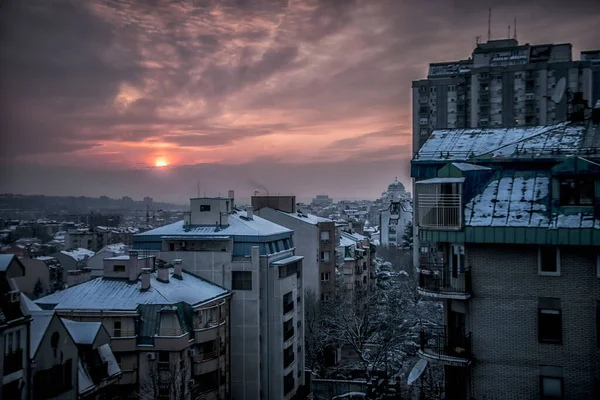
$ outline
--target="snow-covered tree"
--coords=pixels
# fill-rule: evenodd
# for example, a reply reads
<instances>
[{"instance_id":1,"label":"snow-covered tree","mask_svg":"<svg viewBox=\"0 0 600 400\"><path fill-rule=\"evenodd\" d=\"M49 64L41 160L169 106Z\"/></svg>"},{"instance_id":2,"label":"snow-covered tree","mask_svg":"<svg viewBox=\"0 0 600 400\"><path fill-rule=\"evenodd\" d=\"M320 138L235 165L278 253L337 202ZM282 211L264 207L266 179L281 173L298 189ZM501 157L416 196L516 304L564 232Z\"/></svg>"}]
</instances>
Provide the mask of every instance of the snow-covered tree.
<instances>
[{"instance_id":1,"label":"snow-covered tree","mask_svg":"<svg viewBox=\"0 0 600 400\"><path fill-rule=\"evenodd\" d=\"M405 227L405 229L402 235L402 248L405 250L412 250L413 248L413 226L412 221L408 221L408 222Z\"/></svg>"}]
</instances>

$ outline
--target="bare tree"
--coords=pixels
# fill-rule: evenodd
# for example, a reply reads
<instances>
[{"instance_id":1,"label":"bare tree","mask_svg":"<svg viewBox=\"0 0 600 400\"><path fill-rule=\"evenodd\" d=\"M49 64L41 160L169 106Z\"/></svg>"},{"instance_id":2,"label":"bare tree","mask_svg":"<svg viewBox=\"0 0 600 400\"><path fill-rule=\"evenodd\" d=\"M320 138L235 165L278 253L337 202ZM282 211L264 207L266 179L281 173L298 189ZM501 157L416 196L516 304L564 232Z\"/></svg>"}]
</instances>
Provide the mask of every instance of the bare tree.
<instances>
[{"instance_id":1,"label":"bare tree","mask_svg":"<svg viewBox=\"0 0 600 400\"><path fill-rule=\"evenodd\" d=\"M176 361L162 362L157 360L149 362L149 367L145 376L140 376L139 392L137 394L136 398L142 400L162 400L166 399L173 400L189 400L194 399L194 394L193 385L190 384L191 374L191 361L182 353L180 360Z\"/></svg>"},{"instance_id":2,"label":"bare tree","mask_svg":"<svg viewBox=\"0 0 600 400\"><path fill-rule=\"evenodd\" d=\"M328 364L328 354L339 344L339 340L333 335L334 332L329 327L328 320L331 314L329 304L329 302L325 303L319 301L316 295L313 291L307 291L305 294L304 306L305 304L305 346L306 350L305 355L305 366L319 377L325 377Z\"/></svg>"}]
</instances>

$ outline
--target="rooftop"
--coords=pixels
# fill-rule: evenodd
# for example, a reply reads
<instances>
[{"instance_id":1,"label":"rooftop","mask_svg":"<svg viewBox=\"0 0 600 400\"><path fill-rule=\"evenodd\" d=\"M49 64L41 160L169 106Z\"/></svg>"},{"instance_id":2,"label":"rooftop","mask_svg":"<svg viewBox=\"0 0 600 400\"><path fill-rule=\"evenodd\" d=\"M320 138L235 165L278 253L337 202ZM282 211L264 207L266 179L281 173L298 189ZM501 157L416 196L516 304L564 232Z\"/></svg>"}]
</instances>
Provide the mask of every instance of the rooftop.
<instances>
[{"instance_id":1,"label":"rooftop","mask_svg":"<svg viewBox=\"0 0 600 400\"><path fill-rule=\"evenodd\" d=\"M141 291L141 285L140 281L131 284L128 280L101 278L97 278L36 300L35 302L43 308L48 308L52 307L57 310L83 309L88 310L119 310L134 311L141 304L175 304L183 301L193 306L227 294L230 292L222 287L188 273L184 271L182 280L172 278L167 284L156 280L156 273L151 274L151 285L149 290Z\"/></svg>"},{"instance_id":2,"label":"rooftop","mask_svg":"<svg viewBox=\"0 0 600 400\"><path fill-rule=\"evenodd\" d=\"M87 322L73 321L63 318L62 320L69 333L76 344L80 344L89 345L93 344L100 329L103 323L99 322Z\"/></svg>"},{"instance_id":3,"label":"rooftop","mask_svg":"<svg viewBox=\"0 0 600 400\"><path fill-rule=\"evenodd\" d=\"M13 254L0 254L0 272L5 272L12 261L14 256Z\"/></svg>"},{"instance_id":4,"label":"rooftop","mask_svg":"<svg viewBox=\"0 0 600 400\"><path fill-rule=\"evenodd\" d=\"M299 213L301 212L295 213L289 213L281 211L277 211L279 212L286 215L297 219L302 221L313 225L317 225L319 223L333 222L333 220L326 218L317 216L313 214Z\"/></svg>"},{"instance_id":5,"label":"rooftop","mask_svg":"<svg viewBox=\"0 0 600 400\"><path fill-rule=\"evenodd\" d=\"M71 257L77 261L83 261L86 257L87 256L88 258L93 256L96 253L92 251L84 248L75 248L77 249L65 250L61 251L62 254L66 255Z\"/></svg>"}]
</instances>

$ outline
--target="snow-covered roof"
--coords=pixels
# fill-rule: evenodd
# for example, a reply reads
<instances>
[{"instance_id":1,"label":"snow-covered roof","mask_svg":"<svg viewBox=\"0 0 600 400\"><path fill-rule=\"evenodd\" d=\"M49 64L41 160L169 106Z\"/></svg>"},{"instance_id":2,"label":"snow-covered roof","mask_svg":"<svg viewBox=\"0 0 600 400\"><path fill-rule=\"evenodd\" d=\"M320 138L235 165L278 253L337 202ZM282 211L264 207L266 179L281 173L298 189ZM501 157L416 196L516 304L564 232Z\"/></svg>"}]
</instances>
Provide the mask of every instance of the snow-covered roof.
<instances>
[{"instance_id":1,"label":"snow-covered roof","mask_svg":"<svg viewBox=\"0 0 600 400\"><path fill-rule=\"evenodd\" d=\"M465 177L462 177L458 178L433 178L416 182L414 183L419 184L427 184L448 183L461 183L465 181Z\"/></svg>"},{"instance_id":2,"label":"snow-covered roof","mask_svg":"<svg viewBox=\"0 0 600 400\"><path fill-rule=\"evenodd\" d=\"M141 291L141 285L139 281L133 284L127 280L99 278L73 286L36 300L37 305L55 305L54 309L61 310L83 309L88 310L135 310L139 304L174 304L180 302L185 302L191 305L195 305L229 293L227 289L195 276L184 271L182 280L172 279L167 283L157 281L155 273L151 274L151 285L149 290Z\"/></svg>"},{"instance_id":3,"label":"snow-covered roof","mask_svg":"<svg viewBox=\"0 0 600 400\"><path fill-rule=\"evenodd\" d=\"M97 349L102 360L107 363L107 369L108 375L112 377L117 374L121 371L112 351L109 344L104 344Z\"/></svg>"},{"instance_id":4,"label":"snow-covered roof","mask_svg":"<svg viewBox=\"0 0 600 400\"><path fill-rule=\"evenodd\" d=\"M251 220L247 219L246 212L237 211L229 215L229 226L225 227L209 226L184 226L184 220L180 221L141 233L135 236L202 236L206 235L211 236L266 236L292 232L291 230L260 217L255 214Z\"/></svg>"},{"instance_id":5,"label":"snow-covered roof","mask_svg":"<svg viewBox=\"0 0 600 400\"><path fill-rule=\"evenodd\" d=\"M30 311L31 317L30 340L30 358L34 357L48 327L54 315L54 311L32 310Z\"/></svg>"},{"instance_id":6,"label":"snow-covered roof","mask_svg":"<svg viewBox=\"0 0 600 400\"><path fill-rule=\"evenodd\" d=\"M62 321L67 329L73 340L77 344L82 344L89 345L93 344L98 332L102 325L101 322L86 322L74 321L63 318L62 317Z\"/></svg>"},{"instance_id":7,"label":"snow-covered roof","mask_svg":"<svg viewBox=\"0 0 600 400\"><path fill-rule=\"evenodd\" d=\"M347 247L356 245L356 240L353 239L345 236L341 234L340 239L340 246Z\"/></svg>"},{"instance_id":8,"label":"snow-covered roof","mask_svg":"<svg viewBox=\"0 0 600 400\"><path fill-rule=\"evenodd\" d=\"M315 215L314 214L298 213L290 213L281 211L277 211L279 212L286 215L297 219L310 224L315 225L322 222L333 222L333 220Z\"/></svg>"},{"instance_id":9,"label":"snow-covered roof","mask_svg":"<svg viewBox=\"0 0 600 400\"><path fill-rule=\"evenodd\" d=\"M123 255L108 257L102 259L104 260L108 260L117 261L121 260L122 261L128 260L130 259L130 255L126 254L127 255ZM152 258L152 256L146 255L138 255L138 260L143 260L148 258Z\"/></svg>"},{"instance_id":10,"label":"snow-covered roof","mask_svg":"<svg viewBox=\"0 0 600 400\"><path fill-rule=\"evenodd\" d=\"M487 170L491 170L491 168L468 163L456 162L451 164L460 170L465 172L470 171Z\"/></svg>"},{"instance_id":11,"label":"snow-covered roof","mask_svg":"<svg viewBox=\"0 0 600 400\"><path fill-rule=\"evenodd\" d=\"M352 240L356 242L361 241L362 241L369 239L365 236L355 232L349 233L351 232L342 232L342 236Z\"/></svg>"},{"instance_id":12,"label":"snow-covered roof","mask_svg":"<svg viewBox=\"0 0 600 400\"><path fill-rule=\"evenodd\" d=\"M128 246L123 243L118 243L114 244L110 244L103 247L98 253L105 252L110 252L114 254L122 254L126 252L128 248Z\"/></svg>"},{"instance_id":13,"label":"snow-covered roof","mask_svg":"<svg viewBox=\"0 0 600 400\"><path fill-rule=\"evenodd\" d=\"M290 257L289 257L272 262L271 265L276 266L289 264L303 259L305 257L303 256L292 256Z\"/></svg>"},{"instance_id":14,"label":"snow-covered roof","mask_svg":"<svg viewBox=\"0 0 600 400\"><path fill-rule=\"evenodd\" d=\"M41 256L34 258L41 261L47 261L55 259L55 257L45 256Z\"/></svg>"},{"instance_id":15,"label":"snow-covered roof","mask_svg":"<svg viewBox=\"0 0 600 400\"><path fill-rule=\"evenodd\" d=\"M96 253L92 251L84 248L75 248L77 249L65 250L61 251L62 255L63 254L71 257L77 261L83 261L87 255L88 258L93 256Z\"/></svg>"},{"instance_id":16,"label":"snow-covered roof","mask_svg":"<svg viewBox=\"0 0 600 400\"><path fill-rule=\"evenodd\" d=\"M588 132L593 133L583 124L570 124L565 122L556 125L512 128L492 128L486 129L476 128L468 129L434 130L415 157L415 161L439 161L468 160L472 157L487 158L506 158L523 157L530 158L553 154L558 150L561 155L578 154L584 138Z\"/></svg>"}]
</instances>

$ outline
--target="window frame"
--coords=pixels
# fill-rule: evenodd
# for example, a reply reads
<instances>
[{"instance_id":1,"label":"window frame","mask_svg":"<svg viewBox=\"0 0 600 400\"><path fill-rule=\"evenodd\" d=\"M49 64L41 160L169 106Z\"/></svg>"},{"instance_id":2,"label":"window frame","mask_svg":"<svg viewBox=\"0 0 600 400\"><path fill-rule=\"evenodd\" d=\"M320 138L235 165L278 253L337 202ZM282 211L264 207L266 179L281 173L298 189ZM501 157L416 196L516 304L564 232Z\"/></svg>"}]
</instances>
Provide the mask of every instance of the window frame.
<instances>
[{"instance_id":1,"label":"window frame","mask_svg":"<svg viewBox=\"0 0 600 400\"><path fill-rule=\"evenodd\" d=\"M537 322L538 340L539 343L548 344L556 344L563 345L563 334L562 311L560 304L560 299L540 298L538 306L538 318ZM559 323L558 338L548 338L548 336L544 337L544 333L542 330L542 315L558 315Z\"/></svg>"},{"instance_id":2,"label":"window frame","mask_svg":"<svg viewBox=\"0 0 600 400\"><path fill-rule=\"evenodd\" d=\"M123 331L122 326L122 322L120 319L117 319L113 320L113 333L112 337L122 337L122 333ZM118 327L117 329L117 325L118 323ZM118 335L117 333L118 331Z\"/></svg>"},{"instance_id":3,"label":"window frame","mask_svg":"<svg viewBox=\"0 0 600 400\"><path fill-rule=\"evenodd\" d=\"M595 180L590 178L586 179L584 176L576 175L572 175L559 178L559 207L593 207L595 204L595 198L594 194L595 190ZM572 181L572 185L569 190L573 191L572 195L574 199L574 203L572 204L566 203L563 194L563 187L568 181ZM581 188L588 185L591 185L590 195L590 203L582 203L582 194L586 193Z\"/></svg>"},{"instance_id":4,"label":"window frame","mask_svg":"<svg viewBox=\"0 0 600 400\"><path fill-rule=\"evenodd\" d=\"M321 282L322 284L326 284L329 283L330 279L330 272L321 272Z\"/></svg>"},{"instance_id":5,"label":"window frame","mask_svg":"<svg viewBox=\"0 0 600 400\"><path fill-rule=\"evenodd\" d=\"M113 272L126 272L126 265L120 264L117 264L113 265Z\"/></svg>"},{"instance_id":6,"label":"window frame","mask_svg":"<svg viewBox=\"0 0 600 400\"><path fill-rule=\"evenodd\" d=\"M555 252L556 262L556 270L552 272L546 271L542 271L542 253L544 246L538 246L538 276L561 276L560 250L559 246L554 248Z\"/></svg>"},{"instance_id":7,"label":"window frame","mask_svg":"<svg viewBox=\"0 0 600 400\"><path fill-rule=\"evenodd\" d=\"M540 399L544 400L559 399L564 399L565 396L564 391L564 379L563 374L562 367L546 366L540 366L539 387ZM544 379L557 380L560 384L560 395L556 396L544 395Z\"/></svg>"},{"instance_id":8,"label":"window frame","mask_svg":"<svg viewBox=\"0 0 600 400\"><path fill-rule=\"evenodd\" d=\"M252 291L252 271L232 271L231 280L231 286L232 290ZM233 276L238 274L242 274L241 275L243 279L236 280ZM241 287L239 288L233 283L241 283ZM250 278L248 281L248 275L249 274ZM247 287L249 282L249 288Z\"/></svg>"}]
</instances>

